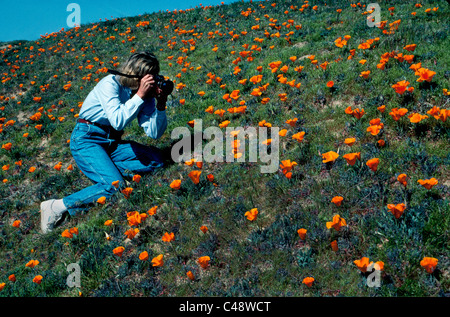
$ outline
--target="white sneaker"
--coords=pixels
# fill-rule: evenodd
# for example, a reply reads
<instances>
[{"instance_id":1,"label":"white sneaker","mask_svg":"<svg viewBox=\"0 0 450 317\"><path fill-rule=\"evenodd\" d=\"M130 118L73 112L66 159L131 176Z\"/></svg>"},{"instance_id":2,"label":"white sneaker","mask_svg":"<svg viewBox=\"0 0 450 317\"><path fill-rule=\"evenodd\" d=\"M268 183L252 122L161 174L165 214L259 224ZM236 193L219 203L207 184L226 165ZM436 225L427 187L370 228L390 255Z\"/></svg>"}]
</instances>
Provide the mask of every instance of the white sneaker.
<instances>
[{"instance_id":1,"label":"white sneaker","mask_svg":"<svg viewBox=\"0 0 450 317\"><path fill-rule=\"evenodd\" d=\"M60 214L55 213L53 209L52 210L52 206L56 199L53 199L42 202L40 206L41 218L41 230L43 234L47 233L53 230L56 224L62 217L62 213Z\"/></svg>"}]
</instances>

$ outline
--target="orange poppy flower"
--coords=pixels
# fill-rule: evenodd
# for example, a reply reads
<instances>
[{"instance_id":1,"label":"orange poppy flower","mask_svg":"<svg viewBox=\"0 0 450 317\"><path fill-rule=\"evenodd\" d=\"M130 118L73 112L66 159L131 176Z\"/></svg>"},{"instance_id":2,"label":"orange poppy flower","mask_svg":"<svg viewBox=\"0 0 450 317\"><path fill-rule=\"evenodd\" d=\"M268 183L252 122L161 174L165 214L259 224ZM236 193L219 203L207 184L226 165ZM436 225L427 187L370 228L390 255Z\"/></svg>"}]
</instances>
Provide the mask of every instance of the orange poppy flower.
<instances>
[{"instance_id":1,"label":"orange poppy flower","mask_svg":"<svg viewBox=\"0 0 450 317\"><path fill-rule=\"evenodd\" d=\"M399 176L398 174L397 180L406 187L407 185L407 175L405 174L400 174Z\"/></svg>"},{"instance_id":2,"label":"orange poppy flower","mask_svg":"<svg viewBox=\"0 0 450 317\"><path fill-rule=\"evenodd\" d=\"M407 88L410 83L408 81L404 80L399 82L391 86L396 92L397 93L401 95L407 91L412 91L413 88L414 87L411 87L412 89L408 88Z\"/></svg>"},{"instance_id":3,"label":"orange poppy flower","mask_svg":"<svg viewBox=\"0 0 450 317\"><path fill-rule=\"evenodd\" d=\"M342 226L346 226L347 225L345 219L340 217L338 214L334 216L331 222L327 222L326 225L327 229L333 228L337 231L339 231Z\"/></svg>"},{"instance_id":4,"label":"orange poppy flower","mask_svg":"<svg viewBox=\"0 0 450 317\"><path fill-rule=\"evenodd\" d=\"M348 145L348 146L352 146L356 141L356 139L354 138L346 138L344 141L344 143Z\"/></svg>"},{"instance_id":5,"label":"orange poppy flower","mask_svg":"<svg viewBox=\"0 0 450 317\"><path fill-rule=\"evenodd\" d=\"M137 228L131 228L126 231L125 231L124 235L126 235L128 239L132 239L139 233L139 229Z\"/></svg>"},{"instance_id":6,"label":"orange poppy flower","mask_svg":"<svg viewBox=\"0 0 450 317\"><path fill-rule=\"evenodd\" d=\"M429 190L433 187L438 184L438 180L436 178L432 178L430 179L424 179L426 180L420 179L419 178L418 183L424 187L428 190Z\"/></svg>"},{"instance_id":7,"label":"orange poppy flower","mask_svg":"<svg viewBox=\"0 0 450 317\"><path fill-rule=\"evenodd\" d=\"M293 139L299 141L297 142L302 142L305 135L305 131L300 131L302 132L299 132L295 134L292 135L292 137Z\"/></svg>"},{"instance_id":8,"label":"orange poppy flower","mask_svg":"<svg viewBox=\"0 0 450 317\"><path fill-rule=\"evenodd\" d=\"M333 151L330 151L323 154L322 155L323 161L322 161L323 163L334 162L339 156L339 154Z\"/></svg>"},{"instance_id":9,"label":"orange poppy flower","mask_svg":"<svg viewBox=\"0 0 450 317\"><path fill-rule=\"evenodd\" d=\"M162 254L158 255L159 256L153 258L151 262L153 267L159 267L163 266L164 263L163 258L163 254Z\"/></svg>"},{"instance_id":10,"label":"orange poppy flower","mask_svg":"<svg viewBox=\"0 0 450 317\"><path fill-rule=\"evenodd\" d=\"M283 174L285 174L289 172L293 169L293 167L297 165L297 163L293 161L292 162L289 160L285 160L281 162L280 167L282 170Z\"/></svg>"},{"instance_id":11,"label":"orange poppy flower","mask_svg":"<svg viewBox=\"0 0 450 317\"><path fill-rule=\"evenodd\" d=\"M158 208L158 206L155 206L151 208L146 212L151 216L155 215Z\"/></svg>"},{"instance_id":12,"label":"orange poppy flower","mask_svg":"<svg viewBox=\"0 0 450 317\"><path fill-rule=\"evenodd\" d=\"M166 242L170 242L174 240L174 234L173 232L169 234L167 231L163 236L162 239L162 241Z\"/></svg>"},{"instance_id":13,"label":"orange poppy flower","mask_svg":"<svg viewBox=\"0 0 450 317\"><path fill-rule=\"evenodd\" d=\"M2 145L2 149L4 149L8 151L11 150L12 144L13 143L7 143Z\"/></svg>"},{"instance_id":14,"label":"orange poppy flower","mask_svg":"<svg viewBox=\"0 0 450 317\"><path fill-rule=\"evenodd\" d=\"M128 187L126 188L121 191L127 199L129 198L131 193L132 193L133 189L134 188Z\"/></svg>"},{"instance_id":15,"label":"orange poppy flower","mask_svg":"<svg viewBox=\"0 0 450 317\"><path fill-rule=\"evenodd\" d=\"M336 252L339 250L338 245L336 240L335 240L331 242L331 246L333 251Z\"/></svg>"},{"instance_id":16,"label":"orange poppy flower","mask_svg":"<svg viewBox=\"0 0 450 317\"><path fill-rule=\"evenodd\" d=\"M343 197L339 196L336 196L332 198L331 202L335 204L336 206L340 206L343 200Z\"/></svg>"},{"instance_id":17,"label":"orange poppy flower","mask_svg":"<svg viewBox=\"0 0 450 317\"><path fill-rule=\"evenodd\" d=\"M191 171L188 175L190 179L195 183L193 184L197 184L199 183L199 179L202 172L197 170L193 170L195 171Z\"/></svg>"},{"instance_id":18,"label":"orange poppy flower","mask_svg":"<svg viewBox=\"0 0 450 317\"><path fill-rule=\"evenodd\" d=\"M357 266L360 271L364 273L366 272L368 267L372 264L374 263L372 262L369 263L369 258L365 257L364 257L358 260L353 261L356 266Z\"/></svg>"},{"instance_id":19,"label":"orange poppy flower","mask_svg":"<svg viewBox=\"0 0 450 317\"><path fill-rule=\"evenodd\" d=\"M435 74L436 76L436 72L430 71L429 69L423 68L419 68L415 73L415 75L419 76L418 80L417 78L417 82L422 82L424 81L431 82L432 79Z\"/></svg>"},{"instance_id":20,"label":"orange poppy flower","mask_svg":"<svg viewBox=\"0 0 450 317\"><path fill-rule=\"evenodd\" d=\"M198 260L197 261L202 268L205 269L209 266L210 258L209 256L205 256L198 258Z\"/></svg>"},{"instance_id":21,"label":"orange poppy flower","mask_svg":"<svg viewBox=\"0 0 450 317\"><path fill-rule=\"evenodd\" d=\"M409 118L411 123L418 123L427 118L429 117L426 115L422 115L418 113L414 113L412 114L411 114L407 117Z\"/></svg>"},{"instance_id":22,"label":"orange poppy flower","mask_svg":"<svg viewBox=\"0 0 450 317\"><path fill-rule=\"evenodd\" d=\"M431 257L424 257L420 262L420 264L427 272L431 274L435 269L438 263L438 259Z\"/></svg>"},{"instance_id":23,"label":"orange poppy flower","mask_svg":"<svg viewBox=\"0 0 450 317\"><path fill-rule=\"evenodd\" d=\"M139 183L141 179L141 176L137 174L133 176L133 181L137 183Z\"/></svg>"},{"instance_id":24,"label":"orange poppy flower","mask_svg":"<svg viewBox=\"0 0 450 317\"><path fill-rule=\"evenodd\" d=\"M303 279L302 283L309 287L311 287L314 281L314 278L312 277L307 277Z\"/></svg>"},{"instance_id":25,"label":"orange poppy flower","mask_svg":"<svg viewBox=\"0 0 450 317\"><path fill-rule=\"evenodd\" d=\"M361 154L360 152L356 152L354 153L350 153L343 155L343 158L346 159L347 163L352 166L355 164L356 160L357 159L361 159Z\"/></svg>"},{"instance_id":26,"label":"orange poppy flower","mask_svg":"<svg viewBox=\"0 0 450 317\"><path fill-rule=\"evenodd\" d=\"M206 226L201 226L200 229L203 233L206 233L208 231L208 227Z\"/></svg>"},{"instance_id":27,"label":"orange poppy flower","mask_svg":"<svg viewBox=\"0 0 450 317\"><path fill-rule=\"evenodd\" d=\"M21 223L21 221L19 220L15 220L12 224L13 227L19 228Z\"/></svg>"},{"instance_id":28,"label":"orange poppy flower","mask_svg":"<svg viewBox=\"0 0 450 317\"><path fill-rule=\"evenodd\" d=\"M405 108L401 108L399 109L397 108L393 108L390 113L389 113L394 120L397 121L409 111Z\"/></svg>"},{"instance_id":29,"label":"orange poppy flower","mask_svg":"<svg viewBox=\"0 0 450 317\"><path fill-rule=\"evenodd\" d=\"M73 234L71 233L69 233L71 232L67 229L63 231L61 235L62 237L69 238L69 239L73 238Z\"/></svg>"},{"instance_id":30,"label":"orange poppy flower","mask_svg":"<svg viewBox=\"0 0 450 317\"><path fill-rule=\"evenodd\" d=\"M375 158L368 160L366 163L366 164L372 171L376 172L379 164L379 158Z\"/></svg>"},{"instance_id":31,"label":"orange poppy flower","mask_svg":"<svg viewBox=\"0 0 450 317\"><path fill-rule=\"evenodd\" d=\"M144 251L140 253L139 258L142 261L147 261L149 258L148 252L146 251Z\"/></svg>"},{"instance_id":32,"label":"orange poppy flower","mask_svg":"<svg viewBox=\"0 0 450 317\"><path fill-rule=\"evenodd\" d=\"M39 261L37 260L31 260L24 266L32 268L39 264Z\"/></svg>"},{"instance_id":33,"label":"orange poppy flower","mask_svg":"<svg viewBox=\"0 0 450 317\"><path fill-rule=\"evenodd\" d=\"M123 246L118 246L120 247L115 247L117 248L113 249L113 253L118 256L120 257L122 256L125 249Z\"/></svg>"},{"instance_id":34,"label":"orange poppy flower","mask_svg":"<svg viewBox=\"0 0 450 317\"><path fill-rule=\"evenodd\" d=\"M396 219L399 219L403 213L406 208L406 205L403 203L395 205L393 204L388 204L387 207L392 214L393 214Z\"/></svg>"},{"instance_id":35,"label":"orange poppy flower","mask_svg":"<svg viewBox=\"0 0 450 317\"><path fill-rule=\"evenodd\" d=\"M245 216L246 216L249 221L253 221L257 219L258 211L258 209L256 208L252 208L251 210L246 212L244 215Z\"/></svg>"},{"instance_id":36,"label":"orange poppy flower","mask_svg":"<svg viewBox=\"0 0 450 317\"><path fill-rule=\"evenodd\" d=\"M32 281L37 284L41 284L43 277L40 275L38 275L34 277Z\"/></svg>"},{"instance_id":37,"label":"orange poppy flower","mask_svg":"<svg viewBox=\"0 0 450 317\"><path fill-rule=\"evenodd\" d=\"M328 88L332 88L334 85L334 81L328 81L326 85Z\"/></svg>"},{"instance_id":38,"label":"orange poppy flower","mask_svg":"<svg viewBox=\"0 0 450 317\"><path fill-rule=\"evenodd\" d=\"M97 203L101 204L105 204L106 198L107 197L103 196L99 198L98 197Z\"/></svg>"},{"instance_id":39,"label":"orange poppy flower","mask_svg":"<svg viewBox=\"0 0 450 317\"><path fill-rule=\"evenodd\" d=\"M303 228L299 229L298 228L297 232L300 238L300 239L305 240L306 236L307 230Z\"/></svg>"},{"instance_id":40,"label":"orange poppy flower","mask_svg":"<svg viewBox=\"0 0 450 317\"><path fill-rule=\"evenodd\" d=\"M194 274L190 271L189 270L186 274L189 279L193 281L195 279Z\"/></svg>"}]
</instances>

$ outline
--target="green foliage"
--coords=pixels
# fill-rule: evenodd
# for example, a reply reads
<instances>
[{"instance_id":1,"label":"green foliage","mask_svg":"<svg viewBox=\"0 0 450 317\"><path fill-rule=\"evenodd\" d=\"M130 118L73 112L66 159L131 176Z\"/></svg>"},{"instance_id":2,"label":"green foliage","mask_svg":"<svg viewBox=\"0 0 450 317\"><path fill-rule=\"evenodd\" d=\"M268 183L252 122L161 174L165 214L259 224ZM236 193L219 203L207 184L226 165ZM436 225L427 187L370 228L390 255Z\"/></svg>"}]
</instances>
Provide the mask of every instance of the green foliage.
<instances>
[{"instance_id":1,"label":"green foliage","mask_svg":"<svg viewBox=\"0 0 450 317\"><path fill-rule=\"evenodd\" d=\"M434 106L448 110L449 96L443 92L449 88L448 22L449 8L445 1L421 1L422 8L415 7L415 2L397 1L381 4L381 21L388 21L384 29L367 27L365 8L342 1L313 1L308 4L280 0L275 2L246 2L174 12L162 12L95 23L41 37L37 41L2 43L0 102L0 146L1 183L0 190L0 284L5 283L0 296L84 296L441 296L448 291L449 206L450 120L437 119L429 112ZM118 192L104 204L92 204L89 209L65 220L62 226L48 235L40 235L40 201L63 197L91 185L73 161L68 142L83 100L105 74L105 68L117 68L131 53L145 49L158 55L162 74L185 87L176 88L167 105L168 131L158 140L148 139L136 122L127 127L123 138L171 150L171 131L195 119L203 119L203 129L230 120L230 127L257 127L263 120L289 132L280 139L280 160L296 161L290 179L280 170L270 175L259 172L263 162L207 163L200 167L177 163L142 177L139 183L126 179L133 191L128 199ZM380 289L367 287L367 275L360 272L353 262L364 257L385 263ZM70 289L66 284L68 263L79 263L81 270L81 288ZM436 72L431 82L418 82L411 63ZM419 264L424 257L438 258L437 269L430 275ZM415 90L399 95L391 85L406 79ZM348 223L338 231L325 226L337 213ZM127 212L148 213L139 225L129 226ZM387 205L405 203L406 209L397 220L388 209ZM377 135L367 132L371 120L378 118L384 126ZM322 163L322 154L332 150L340 155L334 162ZM342 156L355 151L362 155L352 167ZM417 180L437 178L439 183L427 191ZM364 109L365 114L359 119L345 112L346 107ZM396 121L390 114L393 108L406 108L408 113ZM198 185L187 177L191 170L202 170ZM251 222L243 215L252 208L258 208L258 218ZM279 82L279 74L302 85L298 88ZM415 112L429 117L415 124L407 117ZM373 172L365 163L372 158L380 158L378 169ZM226 111L242 102L247 106L243 114ZM383 54L392 53L383 70L377 67ZM272 71L268 64L278 61L289 69ZM227 101L223 96L239 89L240 99ZM77 227L79 233L70 238L61 235L64 230ZM151 260L162 253L164 266L153 267ZM201 256L210 256L209 266L203 269L197 261ZM351 35L346 46L337 47L334 40ZM223 116L204 112L209 107L226 110ZM182 179L181 189L175 191L168 186L175 179ZM312 289L302 284L304 277L315 277ZM140 232L130 240L124 234L130 227ZM398 29L389 35L389 24L401 19ZM408 176L406 188L396 179L402 172ZM412 62L400 61L397 54L414 55ZM251 95L254 88L267 84L260 96ZM330 202L335 195L344 197L340 207ZM369 49L359 49L358 44L374 39ZM293 134L305 131L303 142L292 139ZM165 243L161 237L173 231L175 239ZM296 230L307 228L306 240L301 240ZM120 245L126 249L121 257L112 253ZM250 77L263 75L261 83L251 84ZM403 49L407 44L418 44L413 53ZM44 276L40 285L31 281L36 275ZM34 268L24 266L31 260L40 260ZM350 147L343 140L355 137L356 143ZM139 260L140 253L148 251L148 261ZM331 250L330 242L337 241L338 251ZM372 71L367 79L359 75L366 70ZM189 270L195 275L193 282L185 275ZM290 126L286 121L297 117L296 125ZM21 221L19 228L11 226L16 219ZM208 173L214 175L214 181L207 180ZM157 205L155 215L147 212ZM17 282L7 280L14 273ZM280 94L286 94L286 101L281 101ZM61 170L53 168L62 161ZM325 85L332 79L334 87ZM384 113L377 108L386 105Z\"/></svg>"}]
</instances>

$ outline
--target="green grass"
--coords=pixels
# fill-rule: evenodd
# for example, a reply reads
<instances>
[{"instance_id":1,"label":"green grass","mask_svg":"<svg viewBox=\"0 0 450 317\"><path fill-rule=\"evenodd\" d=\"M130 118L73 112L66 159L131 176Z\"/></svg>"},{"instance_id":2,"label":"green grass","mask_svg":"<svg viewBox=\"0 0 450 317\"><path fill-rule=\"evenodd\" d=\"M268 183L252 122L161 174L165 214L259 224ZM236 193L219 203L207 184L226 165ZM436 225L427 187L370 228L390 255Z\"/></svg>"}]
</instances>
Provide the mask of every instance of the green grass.
<instances>
[{"instance_id":1,"label":"green grass","mask_svg":"<svg viewBox=\"0 0 450 317\"><path fill-rule=\"evenodd\" d=\"M209 8L198 8L176 13L155 13L86 25L33 41L16 41L1 49L0 124L0 145L12 143L11 150L0 149L0 165L11 167L1 171L0 202L0 284L5 283L1 296L102 296L441 296L449 291L449 155L450 120L437 120L427 113L433 106L449 109L449 99L443 89L449 89L448 22L449 7L445 1L421 1L422 8L415 7L415 2L393 1L381 4L381 20L390 23L401 20L398 30L388 36L379 28L367 28L365 9L345 1L317 1L300 11L304 3L288 1L241 2ZM160 140L149 139L135 122L126 128L123 138L163 148L172 144L171 131L177 127L187 127L190 120L202 119L204 129L230 119L230 127L256 127L263 120L289 132L280 139L280 160L296 161L290 180L280 171L264 175L259 168L266 163L204 163L199 184L195 185L188 177L189 171L199 168L178 163L143 177L139 183L128 183L134 190L129 199L120 194L113 196L103 205L95 204L48 235L40 235L39 205L42 200L67 196L92 184L80 172L72 158L68 142L81 104L99 79L106 75L101 70L123 62L133 51L150 50L158 56L162 74L187 87L175 91L169 99L167 130ZM390 57L383 70L376 68L383 53L414 55L414 62L437 73L430 83L419 83L409 63ZM360 272L353 261L363 257L385 263L380 289L366 286L367 275ZM131 211L147 212L152 206L159 206L156 214L148 217L139 225L140 235L126 242L124 232L129 229L126 214ZM231 114L226 110L239 102L228 103L222 96L238 88L247 108L244 114ZM81 270L81 288L69 288L66 284L68 263L79 263ZM391 86L405 79L415 88L413 93L397 94ZM440 261L431 275L419 265L423 257L434 257ZM325 227L336 213L348 222L339 232ZM385 126L376 137L366 131L370 121L378 117ZM408 207L398 220L388 210L386 205L403 203ZM408 108L408 114L396 122L389 114L392 108ZM352 152L361 152L361 160L351 167L342 156ZM428 190L418 184L418 179L438 178L439 184ZM273 74L268 65L276 60L290 67L285 74L280 70ZM322 163L322 153L337 151L340 157L333 163ZM345 113L347 106L366 110L361 120ZM253 60L233 64L241 51L252 51ZM276 80L278 74L302 84L300 88L291 87ZM418 124L410 122L408 115L415 112L430 116ZM61 236L62 230L78 227L79 234L70 239ZM346 35L352 36L345 47L338 48L333 41ZM223 117L204 112L210 105L226 111ZM381 158L375 173L364 163L374 157ZM160 254L164 254L164 266L153 267L150 260ZM253 208L258 208L258 218L251 222L243 214ZM259 98L250 94L253 89L268 83L268 87ZM203 256L211 257L210 266L205 270L196 261ZM377 38L369 50L357 49L360 43ZM174 232L175 240L169 243L160 240L165 232ZM181 189L173 191L168 185L175 179L182 179ZM222 78L222 82L207 84L208 73ZM396 179L402 172L408 176L406 189ZM116 246L126 247L122 258L112 254ZM305 130L303 143L292 139L292 135ZM40 109L43 115L37 123L28 118ZM311 289L301 282L310 275L315 278ZM345 197L340 207L330 202L334 196ZM258 74L264 75L258 86L248 80ZM301 240L297 232L301 228L307 229L307 240ZM357 142L350 148L343 141L354 136ZM24 265L32 259L40 261L36 267L29 268ZM418 44L414 52L408 52L403 48L408 44ZM337 239L339 251L333 252L329 243ZM36 275L44 276L41 285L31 282ZM141 261L138 254L148 251L149 261ZM148 27L136 27L138 21L151 21ZM358 75L365 70L372 71L366 80ZM307 55L315 55L318 64L312 64ZM285 120L299 118L292 128ZM187 271L194 272L195 281L187 279ZM59 161L64 165L59 172L53 168ZM287 93L287 101L279 100L279 93ZM335 81L333 90L325 85L330 80ZM205 177L213 173L215 186ZM22 220L19 228L11 226L15 220ZM72 87L65 92L62 87L70 81ZM246 17L240 13L248 9L254 11ZM195 41L195 50L190 50L189 40ZM109 228L103 224L111 218L113 225ZM233 74L235 65L242 69L237 75ZM319 67L325 61L330 62L325 70ZM208 226L207 233L200 231L200 226ZM260 102L266 97L271 99L266 105ZM387 143L382 147L376 142L381 139ZM376 108L386 105L384 114ZM347 59L353 48L355 52L352 59ZM12 273L17 282L7 280ZM387 10L395 6L393 16ZM426 8L440 8L426 13ZM300 73L293 69L304 66ZM39 103L33 97L43 97Z\"/></svg>"}]
</instances>

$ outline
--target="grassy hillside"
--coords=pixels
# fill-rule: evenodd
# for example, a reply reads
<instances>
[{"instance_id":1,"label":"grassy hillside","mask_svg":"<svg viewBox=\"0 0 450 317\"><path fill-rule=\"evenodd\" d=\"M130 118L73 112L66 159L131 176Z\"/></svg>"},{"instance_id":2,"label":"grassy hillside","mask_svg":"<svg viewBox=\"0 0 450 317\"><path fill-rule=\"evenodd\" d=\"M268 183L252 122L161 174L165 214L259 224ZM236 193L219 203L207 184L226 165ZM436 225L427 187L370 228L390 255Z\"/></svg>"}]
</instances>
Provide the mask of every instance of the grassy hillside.
<instances>
[{"instance_id":1,"label":"grassy hillside","mask_svg":"<svg viewBox=\"0 0 450 317\"><path fill-rule=\"evenodd\" d=\"M346 1L278 1L244 2L111 20L53 33L34 41L16 42L1 46L0 125L0 239L0 296L441 296L449 291L449 208L450 179L449 30L447 1L381 1L381 27L368 27L366 4ZM72 159L68 142L83 100L109 68L117 68L131 53L143 50L153 51L161 62L161 73L177 83L167 107L169 127L160 140L149 139L135 121L126 130L123 138L168 149L173 142L170 132L178 126L194 130L192 120L202 120L203 129L211 126L246 127L273 126L283 130L279 148L272 146L285 166L274 173L260 173L264 162L248 162L249 152L242 150L244 162L190 164L182 162L129 182L130 196L119 193L102 203L94 202L90 208L46 236L40 234L39 203L46 199L63 197L91 185ZM370 271L365 272L364 257L381 265L381 287L367 287ZM69 263L80 263L81 287L70 288L66 284ZM436 258L439 263L425 270L423 258ZM189 176L191 171L201 171L197 185ZM151 260L162 254L163 264L155 267ZM258 212L254 220L245 214L256 207ZM173 233L173 241L163 241L164 233ZM180 179L180 189L170 188L173 181ZM311 286L306 285L306 277L315 278ZM122 255L113 251L124 247Z\"/></svg>"}]
</instances>

